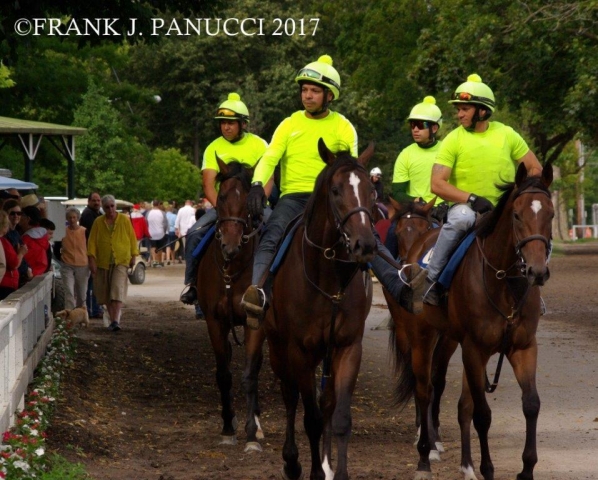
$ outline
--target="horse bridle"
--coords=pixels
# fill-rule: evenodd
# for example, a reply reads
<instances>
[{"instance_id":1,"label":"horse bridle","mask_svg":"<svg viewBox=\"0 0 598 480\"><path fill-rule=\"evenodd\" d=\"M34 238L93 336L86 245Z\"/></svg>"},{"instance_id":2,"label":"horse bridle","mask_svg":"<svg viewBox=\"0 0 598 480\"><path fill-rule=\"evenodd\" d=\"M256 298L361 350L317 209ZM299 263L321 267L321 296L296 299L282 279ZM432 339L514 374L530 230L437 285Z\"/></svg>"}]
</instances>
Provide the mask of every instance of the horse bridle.
<instances>
[{"instance_id":1,"label":"horse bridle","mask_svg":"<svg viewBox=\"0 0 598 480\"><path fill-rule=\"evenodd\" d=\"M531 241L537 240L541 241L545 244L546 252L546 258L548 258L550 250L550 244L549 239L542 235L538 234L531 235L520 240L518 238L517 233L514 229L514 236L517 241L515 248L516 253L520 258L523 265L526 265L521 252L521 248ZM513 201L520 196L524 194L533 194L538 193L546 195L550 199L550 194L546 191L541 189L535 188L530 188L519 192L518 192Z\"/></svg>"},{"instance_id":2,"label":"horse bridle","mask_svg":"<svg viewBox=\"0 0 598 480\"><path fill-rule=\"evenodd\" d=\"M251 220L251 217L248 213L247 220L240 217L231 216L227 217L219 218L216 222L216 231L215 238L219 241L222 237L222 233L220 229L220 224L227 222L233 222L241 224L243 227L244 232ZM243 234L241 238L241 243L245 244L248 243L251 238L259 233L263 221L260 225L248 234Z\"/></svg>"}]
</instances>

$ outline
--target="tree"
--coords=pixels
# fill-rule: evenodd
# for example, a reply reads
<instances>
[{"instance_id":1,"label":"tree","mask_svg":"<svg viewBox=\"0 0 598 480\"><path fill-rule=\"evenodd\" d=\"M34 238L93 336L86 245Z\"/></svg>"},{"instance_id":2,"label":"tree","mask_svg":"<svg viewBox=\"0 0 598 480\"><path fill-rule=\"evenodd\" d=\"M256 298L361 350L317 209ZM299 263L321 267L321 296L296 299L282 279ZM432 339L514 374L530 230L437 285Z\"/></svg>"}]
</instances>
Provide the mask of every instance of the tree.
<instances>
[{"instance_id":1,"label":"tree","mask_svg":"<svg viewBox=\"0 0 598 480\"><path fill-rule=\"evenodd\" d=\"M151 162L147 168L147 174L148 184L146 187L147 194L142 198L155 198L163 200L176 200L181 204L188 199L198 199L200 190L201 181L200 177L201 173L199 169L190 163L188 158L175 148L165 149L158 148L153 153Z\"/></svg>"}]
</instances>

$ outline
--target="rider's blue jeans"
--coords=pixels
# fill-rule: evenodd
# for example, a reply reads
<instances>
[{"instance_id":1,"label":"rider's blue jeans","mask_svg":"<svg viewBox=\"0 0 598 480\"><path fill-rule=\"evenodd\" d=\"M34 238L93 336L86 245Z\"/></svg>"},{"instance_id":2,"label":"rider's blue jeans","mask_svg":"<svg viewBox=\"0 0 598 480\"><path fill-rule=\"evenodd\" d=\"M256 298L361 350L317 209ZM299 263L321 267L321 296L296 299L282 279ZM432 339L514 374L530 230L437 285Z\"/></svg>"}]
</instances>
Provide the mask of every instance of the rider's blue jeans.
<instances>
[{"instance_id":1,"label":"rider's blue jeans","mask_svg":"<svg viewBox=\"0 0 598 480\"><path fill-rule=\"evenodd\" d=\"M282 237L289 222L304 211L306 205L310 195L309 193L287 194L280 198L265 225L254 260L253 266L252 285L258 285L268 269L275 254L277 246Z\"/></svg>"},{"instance_id":2,"label":"rider's blue jeans","mask_svg":"<svg viewBox=\"0 0 598 480\"><path fill-rule=\"evenodd\" d=\"M432 281L437 281L439 276L449 259L452 253L466 233L475 223L476 218L476 214L469 205L460 203L452 206L449 210L447 216L447 220L442 227L431 258L427 268L428 270L428 279Z\"/></svg>"}]
</instances>

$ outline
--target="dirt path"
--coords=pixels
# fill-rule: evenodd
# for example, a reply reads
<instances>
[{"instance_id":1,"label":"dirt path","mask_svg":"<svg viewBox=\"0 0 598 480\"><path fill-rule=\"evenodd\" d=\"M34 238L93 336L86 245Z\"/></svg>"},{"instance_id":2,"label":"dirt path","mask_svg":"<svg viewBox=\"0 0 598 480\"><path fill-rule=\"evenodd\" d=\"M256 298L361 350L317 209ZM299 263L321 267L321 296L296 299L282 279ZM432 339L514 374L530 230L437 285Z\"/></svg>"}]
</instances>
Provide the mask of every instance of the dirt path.
<instances>
[{"instance_id":1,"label":"dirt path","mask_svg":"<svg viewBox=\"0 0 598 480\"><path fill-rule=\"evenodd\" d=\"M92 478L121 480L278 479L284 438L284 411L277 383L266 361L260 377L262 423L266 436L262 454L244 454L244 400L240 383L242 353L239 348L234 351L236 406L239 419L239 445L232 447L218 446L220 426L219 397L214 380L214 363L204 322L195 320L192 309L178 303L183 267L178 265L149 271L145 285L130 287L130 300L123 318L123 330L116 334L106 331L96 319L91 328L80 332L77 361L65 382L65 397L60 403L50 431L49 447L70 459L85 463ZM535 479L583 480L598 479L598 297L598 255L554 257L551 264L552 276L543 293L549 313L542 319L539 334L540 353L538 383L542 404L538 430L539 459ZM417 458L414 446L413 406L399 413L391 404L392 379L387 354L388 331L369 329L382 321L387 311L378 285L364 340L364 357L353 405L353 435L348 456L351 479L411 479ZM509 366L505 366L498 390L488 398L494 415L489 438L498 480L513 479L521 468L524 428L519 389ZM446 452L433 468L437 479L459 479L460 448L456 409L460 389L461 365L458 352L452 360L441 416ZM308 468L308 448L303 430L301 409L297 424L300 457ZM472 440L475 463L479 462L477 439Z\"/></svg>"}]
</instances>

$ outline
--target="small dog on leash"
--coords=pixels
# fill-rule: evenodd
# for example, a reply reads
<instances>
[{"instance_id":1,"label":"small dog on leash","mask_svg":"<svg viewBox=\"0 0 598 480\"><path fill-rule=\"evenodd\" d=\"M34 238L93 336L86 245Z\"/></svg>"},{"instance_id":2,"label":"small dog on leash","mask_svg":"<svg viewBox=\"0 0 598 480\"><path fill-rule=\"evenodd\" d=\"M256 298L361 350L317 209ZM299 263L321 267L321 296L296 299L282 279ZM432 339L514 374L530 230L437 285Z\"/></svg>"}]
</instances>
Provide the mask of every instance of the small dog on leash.
<instances>
[{"instance_id":1,"label":"small dog on leash","mask_svg":"<svg viewBox=\"0 0 598 480\"><path fill-rule=\"evenodd\" d=\"M87 310L85 307L80 307L70 310L63 310L56 313L54 317L59 317L67 322L67 326L71 327L76 326L82 326L89 327L89 318Z\"/></svg>"}]
</instances>

